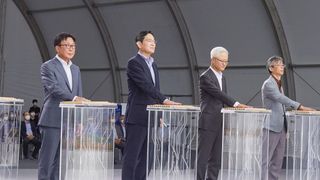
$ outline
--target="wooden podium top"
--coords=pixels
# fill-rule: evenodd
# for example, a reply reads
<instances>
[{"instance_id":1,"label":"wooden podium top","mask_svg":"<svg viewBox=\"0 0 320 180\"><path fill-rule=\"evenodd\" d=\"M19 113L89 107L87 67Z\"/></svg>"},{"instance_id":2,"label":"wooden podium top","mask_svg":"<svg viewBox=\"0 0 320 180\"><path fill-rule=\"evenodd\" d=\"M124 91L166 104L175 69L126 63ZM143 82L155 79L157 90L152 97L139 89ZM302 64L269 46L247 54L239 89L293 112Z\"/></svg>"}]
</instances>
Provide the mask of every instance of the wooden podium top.
<instances>
[{"instance_id":1,"label":"wooden podium top","mask_svg":"<svg viewBox=\"0 0 320 180\"><path fill-rule=\"evenodd\" d=\"M270 110L263 108L235 108L227 107L229 108L224 108L220 111L223 113L271 113L271 110Z\"/></svg>"},{"instance_id":2,"label":"wooden podium top","mask_svg":"<svg viewBox=\"0 0 320 180\"><path fill-rule=\"evenodd\" d=\"M116 107L117 105L116 103L112 103L107 101L90 101L84 102L68 101L64 101L60 103L60 107Z\"/></svg>"},{"instance_id":3,"label":"wooden podium top","mask_svg":"<svg viewBox=\"0 0 320 180\"><path fill-rule=\"evenodd\" d=\"M147 106L147 110L185 110L196 111L200 111L200 108L196 106L188 105L168 105L156 104L154 105L149 105Z\"/></svg>"},{"instance_id":4,"label":"wooden podium top","mask_svg":"<svg viewBox=\"0 0 320 180\"><path fill-rule=\"evenodd\" d=\"M0 97L0 103L24 103L24 100L23 99L19 99L12 97Z\"/></svg>"},{"instance_id":5,"label":"wooden podium top","mask_svg":"<svg viewBox=\"0 0 320 180\"><path fill-rule=\"evenodd\" d=\"M287 110L286 115L320 115L320 111L305 111L293 110L292 111L288 111Z\"/></svg>"}]
</instances>

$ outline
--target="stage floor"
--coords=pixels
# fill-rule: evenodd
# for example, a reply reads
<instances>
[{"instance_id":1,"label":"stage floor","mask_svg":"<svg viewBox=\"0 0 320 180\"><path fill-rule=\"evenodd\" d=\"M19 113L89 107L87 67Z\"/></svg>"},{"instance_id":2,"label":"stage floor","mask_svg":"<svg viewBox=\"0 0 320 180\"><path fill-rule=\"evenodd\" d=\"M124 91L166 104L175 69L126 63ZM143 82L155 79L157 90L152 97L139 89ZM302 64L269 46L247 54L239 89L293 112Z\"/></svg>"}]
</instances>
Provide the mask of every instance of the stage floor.
<instances>
[{"instance_id":1,"label":"stage floor","mask_svg":"<svg viewBox=\"0 0 320 180\"><path fill-rule=\"evenodd\" d=\"M20 169L18 174L18 178L16 179L6 179L9 180L36 180L37 178L37 170L35 169ZM115 175L114 180L121 180L121 170L117 169L116 171L115 169ZM283 170L282 173L282 175L280 179L278 180L285 180L285 170ZM106 179L111 180L110 178L106 178Z\"/></svg>"},{"instance_id":2,"label":"stage floor","mask_svg":"<svg viewBox=\"0 0 320 180\"><path fill-rule=\"evenodd\" d=\"M17 178L7 178L3 180L36 180L37 178L37 161L33 160L21 160L20 163L20 168L18 172ZM115 166L114 179L112 180L121 180L121 164L116 164ZM285 170L282 170L281 178L278 180L285 180ZM182 178L186 180L193 179L184 177L186 178ZM157 180L161 180L159 176L157 179ZM105 179L111 180L111 178L107 178ZM228 179L226 178L222 178L222 180L224 179ZM172 179L176 179L178 178L174 178Z\"/></svg>"}]
</instances>

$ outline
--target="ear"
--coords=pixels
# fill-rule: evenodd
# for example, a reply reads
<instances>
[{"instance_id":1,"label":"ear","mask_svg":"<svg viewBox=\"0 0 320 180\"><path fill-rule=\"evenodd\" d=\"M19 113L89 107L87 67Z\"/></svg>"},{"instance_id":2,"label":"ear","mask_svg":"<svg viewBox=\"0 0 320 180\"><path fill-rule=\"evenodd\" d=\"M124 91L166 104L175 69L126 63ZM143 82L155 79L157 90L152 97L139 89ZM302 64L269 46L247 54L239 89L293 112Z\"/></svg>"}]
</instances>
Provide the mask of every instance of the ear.
<instances>
[{"instance_id":1,"label":"ear","mask_svg":"<svg viewBox=\"0 0 320 180\"><path fill-rule=\"evenodd\" d=\"M142 44L140 41L137 41L136 44L139 49L141 48Z\"/></svg>"},{"instance_id":2,"label":"ear","mask_svg":"<svg viewBox=\"0 0 320 180\"><path fill-rule=\"evenodd\" d=\"M55 50L57 54L59 51L59 46L55 46Z\"/></svg>"},{"instance_id":3,"label":"ear","mask_svg":"<svg viewBox=\"0 0 320 180\"><path fill-rule=\"evenodd\" d=\"M272 72L273 67L271 65L269 68L270 73L271 72Z\"/></svg>"}]
</instances>

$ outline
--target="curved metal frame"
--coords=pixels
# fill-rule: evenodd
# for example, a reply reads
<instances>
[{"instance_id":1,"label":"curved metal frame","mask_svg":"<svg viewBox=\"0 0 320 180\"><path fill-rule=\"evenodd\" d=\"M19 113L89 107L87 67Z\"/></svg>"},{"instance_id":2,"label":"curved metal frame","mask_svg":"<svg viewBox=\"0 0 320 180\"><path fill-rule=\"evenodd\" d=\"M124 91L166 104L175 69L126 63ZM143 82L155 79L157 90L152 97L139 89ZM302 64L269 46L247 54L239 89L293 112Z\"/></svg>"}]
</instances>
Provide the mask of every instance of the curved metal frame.
<instances>
[{"instance_id":1,"label":"curved metal frame","mask_svg":"<svg viewBox=\"0 0 320 180\"><path fill-rule=\"evenodd\" d=\"M6 10L6 0L0 0L0 96L4 95L3 94L3 90L4 72L4 61L3 57L4 49L4 38L5 28Z\"/></svg>"},{"instance_id":2,"label":"curved metal frame","mask_svg":"<svg viewBox=\"0 0 320 180\"><path fill-rule=\"evenodd\" d=\"M195 51L190 33L184 17L180 8L176 0L166 0L167 3L169 7L179 29L180 34L182 39L184 43L184 46L188 61L191 78L192 82L191 83L193 89L192 91L193 103L195 104L199 104L199 97L198 82L199 74L197 66L197 61Z\"/></svg>"},{"instance_id":3,"label":"curved metal frame","mask_svg":"<svg viewBox=\"0 0 320 180\"><path fill-rule=\"evenodd\" d=\"M275 32L276 32L278 40L284 60L288 68L286 69L284 78L285 82L285 90L287 95L292 99L296 99L296 95L294 77L292 62L291 55L289 49L288 43L284 29L282 23L278 10L274 1L275 0L264 0L267 9L271 17Z\"/></svg>"},{"instance_id":4,"label":"curved metal frame","mask_svg":"<svg viewBox=\"0 0 320 180\"><path fill-rule=\"evenodd\" d=\"M102 16L98 8L93 1L94 0L83 0L83 1L90 13L96 24L98 28L107 52L109 62L110 62L112 76L113 78L113 88L115 97L114 101L117 102L122 102L123 97L122 99L121 93L122 89L121 88L121 79L119 69L118 61L115 49L111 36Z\"/></svg>"},{"instance_id":5,"label":"curved metal frame","mask_svg":"<svg viewBox=\"0 0 320 180\"><path fill-rule=\"evenodd\" d=\"M26 21L29 26L37 44L42 58L43 63L44 62L50 59L50 57L47 45L42 33L35 19L32 14L29 10L25 2L26 1L18 0L13 0L13 1L24 17Z\"/></svg>"}]
</instances>

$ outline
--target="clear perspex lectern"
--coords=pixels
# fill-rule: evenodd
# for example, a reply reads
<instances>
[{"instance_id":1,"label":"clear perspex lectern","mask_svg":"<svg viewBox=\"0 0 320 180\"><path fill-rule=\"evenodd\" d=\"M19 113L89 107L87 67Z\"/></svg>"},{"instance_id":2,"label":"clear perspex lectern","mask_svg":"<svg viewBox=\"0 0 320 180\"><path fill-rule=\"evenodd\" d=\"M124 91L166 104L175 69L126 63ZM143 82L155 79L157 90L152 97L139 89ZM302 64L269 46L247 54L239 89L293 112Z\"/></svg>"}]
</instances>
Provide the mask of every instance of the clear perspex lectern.
<instances>
[{"instance_id":1,"label":"clear perspex lectern","mask_svg":"<svg viewBox=\"0 0 320 180\"><path fill-rule=\"evenodd\" d=\"M85 102L81 103L73 102L64 102L60 103L61 111L61 142L60 150L61 154L60 159L60 180L69 180L108 179L112 180L114 176L114 140L113 135L115 112L116 104L107 102L92 101L90 102Z\"/></svg>"},{"instance_id":2,"label":"clear perspex lectern","mask_svg":"<svg viewBox=\"0 0 320 180\"><path fill-rule=\"evenodd\" d=\"M5 97L0 97L0 179L13 179L17 177L19 161L20 134L21 114L22 108L24 101L20 99Z\"/></svg>"},{"instance_id":3,"label":"clear perspex lectern","mask_svg":"<svg viewBox=\"0 0 320 180\"><path fill-rule=\"evenodd\" d=\"M200 107L181 105L177 106L157 105L151 105L147 107L149 113L148 121L148 139L147 150L148 154L147 159L147 180L170 180L174 179L193 180L196 178L196 164L198 140L198 124Z\"/></svg>"},{"instance_id":4,"label":"clear perspex lectern","mask_svg":"<svg viewBox=\"0 0 320 180\"><path fill-rule=\"evenodd\" d=\"M240 108L223 108L221 112L223 113L223 123L222 146L222 153L220 177L221 180L260 180L265 173L262 169L262 156L266 156L268 154L263 154L262 149L263 142L264 138L268 138L267 130L264 134L264 127L269 123L271 111L266 109L258 108L238 109Z\"/></svg>"},{"instance_id":5,"label":"clear perspex lectern","mask_svg":"<svg viewBox=\"0 0 320 180\"><path fill-rule=\"evenodd\" d=\"M299 111L289 111L286 112L288 123L288 131L289 137L287 141L287 157L286 180L313 180L320 179L320 111L307 112Z\"/></svg>"}]
</instances>

